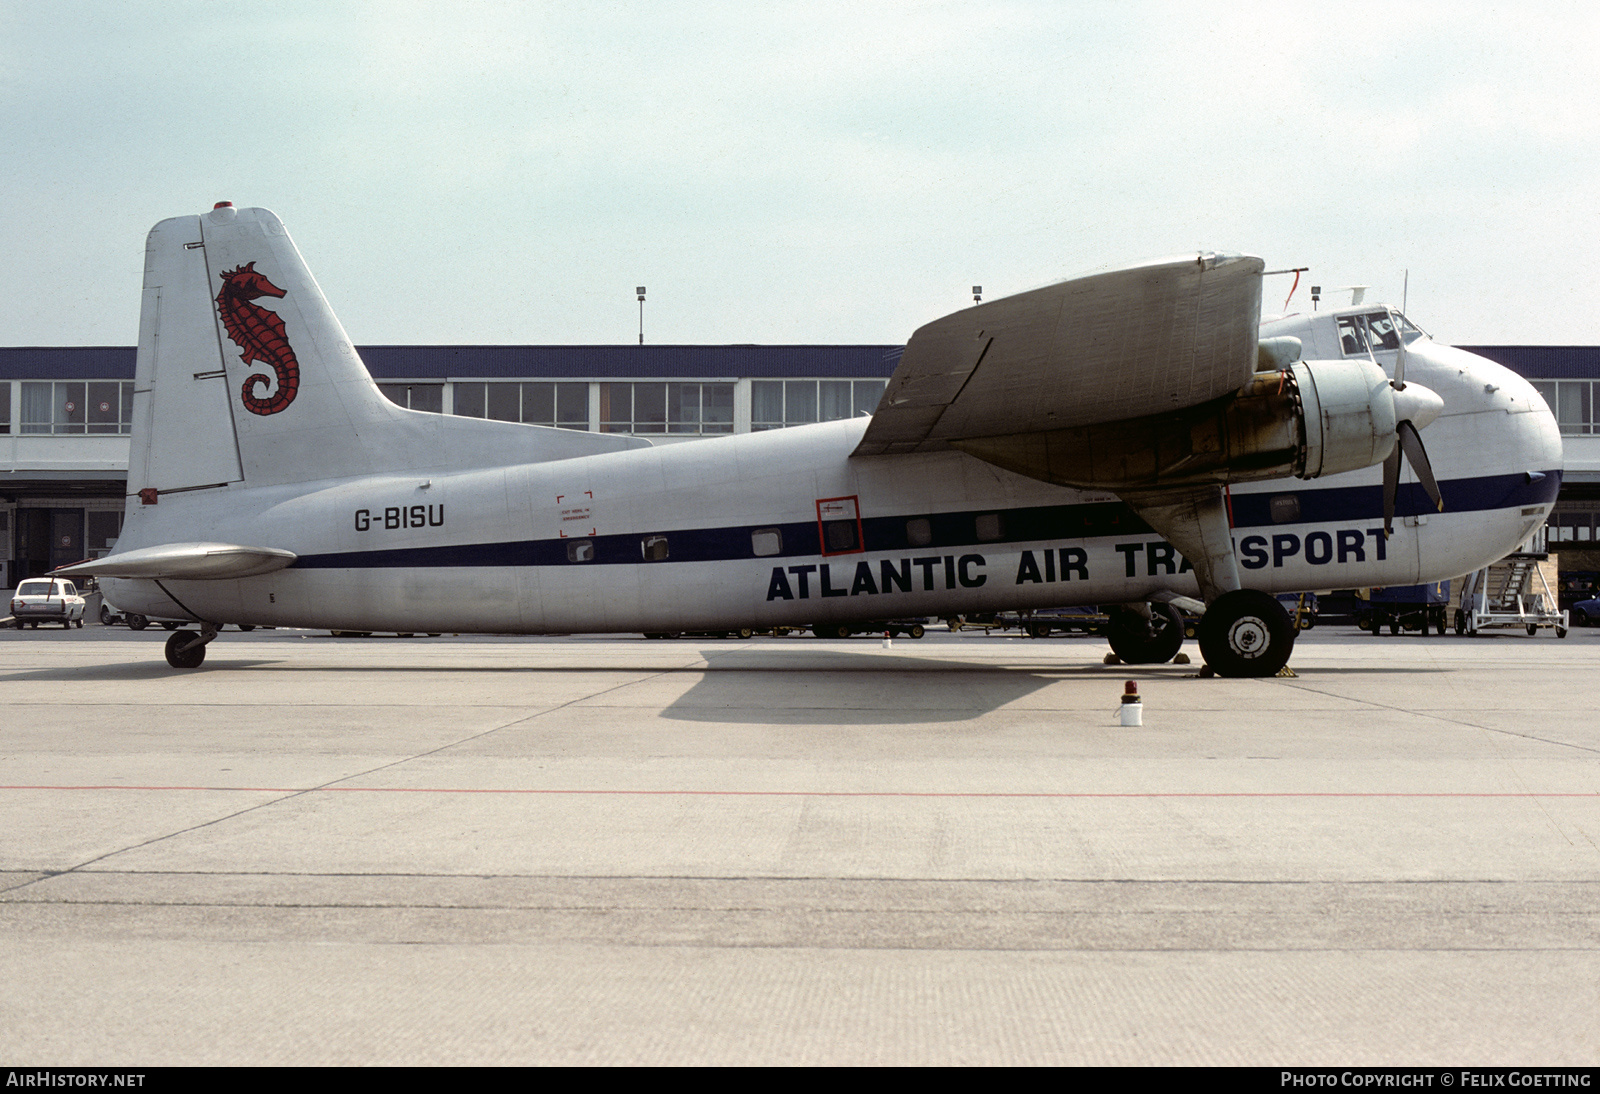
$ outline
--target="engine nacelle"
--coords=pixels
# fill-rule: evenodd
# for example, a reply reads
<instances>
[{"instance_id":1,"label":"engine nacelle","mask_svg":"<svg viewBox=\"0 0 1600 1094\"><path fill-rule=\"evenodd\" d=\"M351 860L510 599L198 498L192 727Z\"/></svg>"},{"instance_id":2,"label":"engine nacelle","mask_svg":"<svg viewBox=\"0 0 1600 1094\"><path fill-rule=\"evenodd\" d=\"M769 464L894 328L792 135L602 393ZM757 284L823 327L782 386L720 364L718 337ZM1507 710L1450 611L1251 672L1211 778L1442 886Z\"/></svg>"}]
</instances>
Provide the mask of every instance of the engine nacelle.
<instances>
[{"instance_id":1,"label":"engine nacelle","mask_svg":"<svg viewBox=\"0 0 1600 1094\"><path fill-rule=\"evenodd\" d=\"M1279 371L1262 371L1236 393L1193 407L1145 417L1031 434L955 440L950 445L1015 472L1062 485L1119 490L1139 490L1203 483L1223 484L1295 476L1308 479L1381 464L1394 448L1398 420L1410 420L1419 430L1435 419L1444 407L1439 395L1416 383L1397 390L1376 363L1356 361L1297 362Z\"/></svg>"},{"instance_id":2,"label":"engine nacelle","mask_svg":"<svg viewBox=\"0 0 1600 1094\"><path fill-rule=\"evenodd\" d=\"M1303 452L1294 473L1306 479L1368 467L1384 461L1396 442L1397 420L1392 388L1383 370L1369 361L1300 362L1290 368L1301 401L1301 431Z\"/></svg>"}]
</instances>

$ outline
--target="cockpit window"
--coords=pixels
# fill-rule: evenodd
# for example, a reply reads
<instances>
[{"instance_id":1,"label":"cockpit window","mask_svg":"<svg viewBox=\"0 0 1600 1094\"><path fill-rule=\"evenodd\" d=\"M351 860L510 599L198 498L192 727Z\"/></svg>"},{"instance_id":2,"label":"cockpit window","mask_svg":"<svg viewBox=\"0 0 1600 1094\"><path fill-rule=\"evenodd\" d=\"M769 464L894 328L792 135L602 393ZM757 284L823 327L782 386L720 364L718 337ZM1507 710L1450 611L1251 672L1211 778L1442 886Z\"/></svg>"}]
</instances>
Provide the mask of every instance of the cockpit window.
<instances>
[{"instance_id":1,"label":"cockpit window","mask_svg":"<svg viewBox=\"0 0 1600 1094\"><path fill-rule=\"evenodd\" d=\"M1423 332L1397 311L1379 311L1358 315L1341 316L1337 320L1341 351L1346 356L1363 356L1367 354L1369 345L1374 353L1398 350L1402 337L1408 345L1423 336Z\"/></svg>"},{"instance_id":2,"label":"cockpit window","mask_svg":"<svg viewBox=\"0 0 1600 1094\"><path fill-rule=\"evenodd\" d=\"M1399 338L1394 325L1387 313L1372 313L1363 317L1366 321L1370 343L1375 352L1387 350L1397 350L1399 346Z\"/></svg>"},{"instance_id":3,"label":"cockpit window","mask_svg":"<svg viewBox=\"0 0 1600 1094\"><path fill-rule=\"evenodd\" d=\"M1346 356L1366 355L1367 351L1366 325L1363 316L1344 316L1337 319L1341 351Z\"/></svg>"}]
</instances>

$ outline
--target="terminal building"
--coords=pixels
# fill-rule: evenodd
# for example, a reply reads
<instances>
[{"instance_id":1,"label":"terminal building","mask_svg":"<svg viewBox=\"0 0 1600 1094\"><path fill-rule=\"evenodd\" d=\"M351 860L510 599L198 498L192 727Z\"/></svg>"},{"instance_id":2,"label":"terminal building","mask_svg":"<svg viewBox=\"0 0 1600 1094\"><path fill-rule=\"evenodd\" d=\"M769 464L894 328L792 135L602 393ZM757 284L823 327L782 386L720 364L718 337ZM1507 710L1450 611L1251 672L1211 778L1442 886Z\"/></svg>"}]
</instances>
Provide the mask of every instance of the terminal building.
<instances>
[{"instance_id":1,"label":"terminal building","mask_svg":"<svg viewBox=\"0 0 1600 1094\"><path fill-rule=\"evenodd\" d=\"M390 400L413 409L600 432L633 434L668 443L854 417L874 410L904 348L900 346L386 346L358 347L368 369ZM109 553L120 531L127 481L135 356L133 347L0 348L0 588L77 560ZM1563 571L1600 571L1600 347L1465 346L1529 378L1556 412L1565 441L1565 475L1560 498L1547 522L1548 548L1561 553Z\"/></svg>"}]
</instances>

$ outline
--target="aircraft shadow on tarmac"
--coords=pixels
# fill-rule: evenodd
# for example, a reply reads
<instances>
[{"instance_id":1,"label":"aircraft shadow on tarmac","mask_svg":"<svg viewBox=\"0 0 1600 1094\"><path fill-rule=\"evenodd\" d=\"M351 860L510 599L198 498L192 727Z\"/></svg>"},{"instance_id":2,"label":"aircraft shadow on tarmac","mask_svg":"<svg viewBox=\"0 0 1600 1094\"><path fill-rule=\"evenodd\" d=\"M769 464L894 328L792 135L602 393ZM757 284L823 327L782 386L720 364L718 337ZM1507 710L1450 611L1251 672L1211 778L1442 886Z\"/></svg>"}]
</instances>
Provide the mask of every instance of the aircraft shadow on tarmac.
<instances>
[{"instance_id":1,"label":"aircraft shadow on tarmac","mask_svg":"<svg viewBox=\"0 0 1600 1094\"><path fill-rule=\"evenodd\" d=\"M697 678L688 689L663 707L660 716L673 720L719 723L762 722L816 725L884 725L966 721L1019 701L1051 685L1070 681L1107 689L1106 710L1114 709L1123 679L1189 681L1201 688L1214 682L1197 679L1199 665L1105 665L1101 659L1070 658L1053 665L904 656L875 648L798 651L756 647L702 651L707 663L668 666L649 656L632 663L599 658L588 664L544 665L531 658L526 664L427 663L426 657L397 657L394 664L309 664L303 657L257 658L214 658L194 672L176 672L159 659L41 668L6 675L13 682L68 683L90 681L156 682L239 671L252 675L309 672L408 674L618 674L643 676L640 682L689 674ZM1304 668L1301 677L1450 673L1451 667L1402 664Z\"/></svg>"}]
</instances>

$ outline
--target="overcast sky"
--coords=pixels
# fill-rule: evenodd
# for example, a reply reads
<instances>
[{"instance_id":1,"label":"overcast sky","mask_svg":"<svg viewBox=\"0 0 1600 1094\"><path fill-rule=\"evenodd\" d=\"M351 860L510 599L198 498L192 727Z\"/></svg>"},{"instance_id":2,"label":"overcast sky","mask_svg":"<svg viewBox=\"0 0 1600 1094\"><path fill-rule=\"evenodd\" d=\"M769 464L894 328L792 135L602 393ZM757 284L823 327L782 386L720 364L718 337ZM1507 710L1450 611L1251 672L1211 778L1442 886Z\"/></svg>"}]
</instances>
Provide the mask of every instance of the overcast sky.
<instances>
[{"instance_id":1,"label":"overcast sky","mask_svg":"<svg viewBox=\"0 0 1600 1094\"><path fill-rule=\"evenodd\" d=\"M1205 4L1018 2L670 3L19 2L0 0L0 345L130 345L135 341L144 234L155 221L229 201L279 213L356 343L619 343L637 340L636 285L646 285L645 338L654 343L902 343L918 325L968 304L973 283L990 299L1098 268L1198 249L1259 253L1271 267L1311 266L1293 304L1308 307L1307 285L1370 284L1398 305L1403 271L1410 269L1410 314L1444 342L1600 344L1600 18L1589 4ZM1270 278L1268 311L1281 310L1290 279Z\"/></svg>"}]
</instances>

